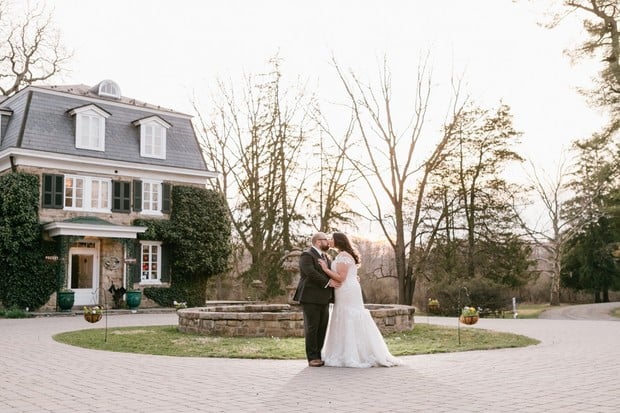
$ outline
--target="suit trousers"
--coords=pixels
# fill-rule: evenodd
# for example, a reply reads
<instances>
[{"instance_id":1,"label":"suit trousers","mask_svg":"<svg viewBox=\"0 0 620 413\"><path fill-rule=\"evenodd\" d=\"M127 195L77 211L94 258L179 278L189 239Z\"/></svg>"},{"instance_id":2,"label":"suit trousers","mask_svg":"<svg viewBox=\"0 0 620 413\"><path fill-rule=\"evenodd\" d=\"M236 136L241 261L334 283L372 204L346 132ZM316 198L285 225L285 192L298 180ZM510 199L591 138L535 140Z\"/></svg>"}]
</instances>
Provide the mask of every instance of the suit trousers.
<instances>
[{"instance_id":1,"label":"suit trousers","mask_svg":"<svg viewBox=\"0 0 620 413\"><path fill-rule=\"evenodd\" d=\"M329 304L302 303L304 319L305 347L307 360L321 359L321 352L325 339L329 317Z\"/></svg>"}]
</instances>

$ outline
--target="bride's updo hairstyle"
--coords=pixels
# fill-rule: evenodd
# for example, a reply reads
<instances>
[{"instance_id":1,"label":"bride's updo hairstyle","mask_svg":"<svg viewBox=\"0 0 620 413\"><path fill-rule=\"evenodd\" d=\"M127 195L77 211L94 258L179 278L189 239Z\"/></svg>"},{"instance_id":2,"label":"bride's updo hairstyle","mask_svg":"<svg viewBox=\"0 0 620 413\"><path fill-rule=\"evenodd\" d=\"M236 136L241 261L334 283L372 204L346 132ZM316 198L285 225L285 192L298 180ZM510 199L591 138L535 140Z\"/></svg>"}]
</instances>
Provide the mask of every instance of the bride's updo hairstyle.
<instances>
[{"instance_id":1,"label":"bride's updo hairstyle","mask_svg":"<svg viewBox=\"0 0 620 413\"><path fill-rule=\"evenodd\" d=\"M353 248L347 236L343 233L339 232L335 232L332 236L334 247L339 250L344 251L348 253L353 257L356 264L360 264L360 258L357 252Z\"/></svg>"}]
</instances>

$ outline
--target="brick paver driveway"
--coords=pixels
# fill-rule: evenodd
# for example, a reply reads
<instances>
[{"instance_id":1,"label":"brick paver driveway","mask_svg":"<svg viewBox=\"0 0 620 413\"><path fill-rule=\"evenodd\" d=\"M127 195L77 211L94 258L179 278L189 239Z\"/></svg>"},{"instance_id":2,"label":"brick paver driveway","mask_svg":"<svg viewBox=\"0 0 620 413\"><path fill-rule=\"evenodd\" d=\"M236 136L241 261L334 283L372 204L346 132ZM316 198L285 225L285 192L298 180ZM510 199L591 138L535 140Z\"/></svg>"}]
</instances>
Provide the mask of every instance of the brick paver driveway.
<instances>
[{"instance_id":1,"label":"brick paver driveway","mask_svg":"<svg viewBox=\"0 0 620 413\"><path fill-rule=\"evenodd\" d=\"M20 320L0 319L0 413L77 412L145 412L156 413L211 412L489 412L620 412L620 322L609 320L538 320L482 319L475 327L519 333L542 340L540 345L524 348L404 357L405 366L393 368L356 369L338 368L309 368L303 360L283 361L164 357L86 350L54 342L50 336L58 332L92 327L79 317L52 317ZM134 314L108 316L108 326L176 324L176 314ZM456 319L417 317L416 322L430 322L456 326ZM612 303L608 307L620 307L620 303ZM102 321L93 327L104 327Z\"/></svg>"}]
</instances>

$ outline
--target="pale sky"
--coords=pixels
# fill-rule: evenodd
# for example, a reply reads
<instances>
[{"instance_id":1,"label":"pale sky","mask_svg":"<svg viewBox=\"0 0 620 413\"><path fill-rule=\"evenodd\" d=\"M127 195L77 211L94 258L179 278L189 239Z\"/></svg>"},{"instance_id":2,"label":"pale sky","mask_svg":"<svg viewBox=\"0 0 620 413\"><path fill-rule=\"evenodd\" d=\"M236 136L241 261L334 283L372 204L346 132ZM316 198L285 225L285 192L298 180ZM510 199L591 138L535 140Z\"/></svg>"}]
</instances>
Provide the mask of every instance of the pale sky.
<instances>
[{"instance_id":1,"label":"pale sky","mask_svg":"<svg viewBox=\"0 0 620 413\"><path fill-rule=\"evenodd\" d=\"M393 88L406 90L408 82L415 77L420 54L430 49L437 89L448 86L451 74L465 76L467 90L474 100L493 108L501 101L512 107L516 128L524 133L519 151L539 165L549 166L558 160L560 151L574 139L586 137L599 128L602 120L576 91L578 86L586 86L598 70L592 63L573 66L562 51L579 43L583 36L580 23L574 20L552 30L537 26L545 17L529 1L493 0L317 0L307 1L285 0L48 0L48 5L54 8L54 20L62 33L65 45L74 51L69 73L51 83L94 85L105 78L118 82L123 95L194 115L190 99L195 94L202 103L209 100L209 91L217 77L241 80L243 73L260 73L268 70L267 60L277 53L284 61L282 69L285 80L305 79L315 86L324 103L323 110L328 113L331 102L344 101L342 88L330 63L332 54L343 67L351 67L362 79L377 79L378 61L387 55L393 74ZM17 0L14 5L22 8L27 1Z\"/></svg>"},{"instance_id":2,"label":"pale sky","mask_svg":"<svg viewBox=\"0 0 620 413\"><path fill-rule=\"evenodd\" d=\"M562 51L580 40L580 25L569 22L557 29L549 30L536 25L545 18L525 0L514 3L510 0L451 0L433 1L411 0L318 0L308 1L284 0L97 0L54 0L47 3L54 8L55 21L64 36L64 43L76 54L70 65L72 71L53 83L80 83L91 85L108 78L118 82L123 95L193 114L190 100L194 92L200 101L208 101L209 89L217 77L241 79L243 73L259 73L268 69L266 61L277 53L283 60L284 79L308 79L326 102L343 101L341 86L329 61L333 54L342 66L351 68L363 78L376 79L378 63L384 55L389 59L395 85L403 87L415 75L420 54L430 49L437 85L447 85L451 73L465 76L468 91L477 102L495 106L501 100L512 107L517 128L524 132L522 154L544 163L574 138L586 136L598 127L601 121L576 91L577 86L586 86L595 71L591 65L572 66Z\"/></svg>"}]
</instances>

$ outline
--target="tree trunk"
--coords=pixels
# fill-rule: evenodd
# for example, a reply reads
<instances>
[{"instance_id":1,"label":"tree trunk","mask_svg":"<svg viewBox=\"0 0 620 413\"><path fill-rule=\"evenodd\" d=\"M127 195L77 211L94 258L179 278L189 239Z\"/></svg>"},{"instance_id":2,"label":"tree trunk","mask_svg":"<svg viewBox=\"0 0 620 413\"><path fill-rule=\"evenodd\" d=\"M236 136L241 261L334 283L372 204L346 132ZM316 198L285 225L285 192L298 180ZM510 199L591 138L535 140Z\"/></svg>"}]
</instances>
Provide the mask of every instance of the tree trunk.
<instances>
[{"instance_id":1,"label":"tree trunk","mask_svg":"<svg viewBox=\"0 0 620 413\"><path fill-rule=\"evenodd\" d=\"M560 304L560 278L559 274L554 274L552 277L551 281L550 298L550 305L553 306L559 306Z\"/></svg>"},{"instance_id":2,"label":"tree trunk","mask_svg":"<svg viewBox=\"0 0 620 413\"><path fill-rule=\"evenodd\" d=\"M399 284L399 295L398 299L400 304L407 304L407 299L408 281L406 275L406 254L402 232L400 234L397 228L397 235L396 244L394 249L395 255L395 259L396 271L398 276Z\"/></svg>"},{"instance_id":3,"label":"tree trunk","mask_svg":"<svg viewBox=\"0 0 620 413\"><path fill-rule=\"evenodd\" d=\"M554 254L553 268L553 272L551 281L550 296L550 306L560 306L560 291L561 269L561 263L558 254ZM559 248L555 247L555 252L557 252Z\"/></svg>"}]
</instances>

